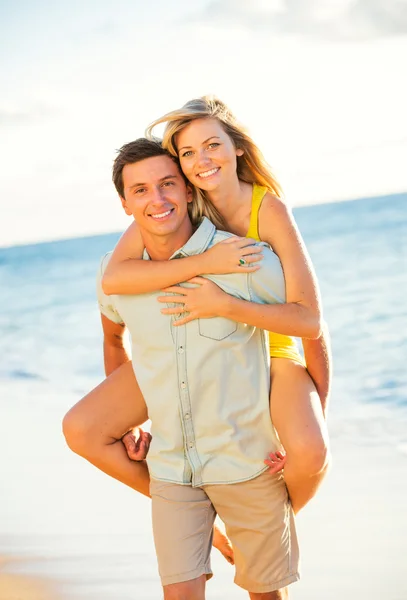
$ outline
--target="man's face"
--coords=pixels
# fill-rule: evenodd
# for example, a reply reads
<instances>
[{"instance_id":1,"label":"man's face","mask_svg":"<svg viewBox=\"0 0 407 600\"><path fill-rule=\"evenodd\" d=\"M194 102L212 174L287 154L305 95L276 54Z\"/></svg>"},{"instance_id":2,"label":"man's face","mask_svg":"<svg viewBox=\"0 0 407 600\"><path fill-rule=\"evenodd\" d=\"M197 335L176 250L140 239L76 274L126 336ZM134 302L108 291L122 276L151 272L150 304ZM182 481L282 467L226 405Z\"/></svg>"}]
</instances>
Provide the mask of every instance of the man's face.
<instances>
[{"instance_id":1,"label":"man's face","mask_svg":"<svg viewBox=\"0 0 407 600\"><path fill-rule=\"evenodd\" d=\"M145 159L136 163L128 164L123 168L122 176L124 187L124 196L121 200L126 213L133 216L140 228L140 232L152 236L167 236L191 227L187 206L192 200L192 192L187 186L177 166L172 159L167 156L159 156Z\"/></svg>"}]
</instances>

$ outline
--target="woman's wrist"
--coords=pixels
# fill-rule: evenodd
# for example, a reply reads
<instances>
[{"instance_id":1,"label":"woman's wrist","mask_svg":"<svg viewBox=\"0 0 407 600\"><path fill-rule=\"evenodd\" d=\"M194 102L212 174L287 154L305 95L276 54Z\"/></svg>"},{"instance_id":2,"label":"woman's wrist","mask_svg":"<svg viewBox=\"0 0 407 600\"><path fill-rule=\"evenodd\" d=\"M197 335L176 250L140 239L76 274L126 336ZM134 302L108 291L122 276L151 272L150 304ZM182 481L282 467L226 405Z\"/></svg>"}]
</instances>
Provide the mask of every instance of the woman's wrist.
<instances>
[{"instance_id":1,"label":"woman's wrist","mask_svg":"<svg viewBox=\"0 0 407 600\"><path fill-rule=\"evenodd\" d=\"M233 307L235 303L236 298L225 292L223 292L219 299L219 302L216 307L216 311L215 311L218 316L226 318L233 319Z\"/></svg>"},{"instance_id":2,"label":"woman's wrist","mask_svg":"<svg viewBox=\"0 0 407 600\"><path fill-rule=\"evenodd\" d=\"M208 260L208 251L203 252L203 253L196 255L196 272L195 276L200 276L204 274L208 274L211 272L210 269L210 260Z\"/></svg>"}]
</instances>

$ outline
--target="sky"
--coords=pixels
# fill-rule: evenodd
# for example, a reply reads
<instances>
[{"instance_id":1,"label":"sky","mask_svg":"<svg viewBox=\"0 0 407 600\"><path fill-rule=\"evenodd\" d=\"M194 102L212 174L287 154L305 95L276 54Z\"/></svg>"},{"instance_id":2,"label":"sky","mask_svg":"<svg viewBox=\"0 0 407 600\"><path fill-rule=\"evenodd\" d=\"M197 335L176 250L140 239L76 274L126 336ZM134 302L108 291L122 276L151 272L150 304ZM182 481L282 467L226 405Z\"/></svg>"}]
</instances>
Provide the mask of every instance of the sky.
<instances>
[{"instance_id":1,"label":"sky","mask_svg":"<svg viewBox=\"0 0 407 600\"><path fill-rule=\"evenodd\" d=\"M405 68L407 53L407 0L101 0L0 0L0 246L49 240L123 230L128 224L111 181L111 166L118 147L142 135L149 122L195 97L212 92L228 103L238 118L246 125L276 173L292 206L342 200L407 191L407 134Z\"/></svg>"}]
</instances>

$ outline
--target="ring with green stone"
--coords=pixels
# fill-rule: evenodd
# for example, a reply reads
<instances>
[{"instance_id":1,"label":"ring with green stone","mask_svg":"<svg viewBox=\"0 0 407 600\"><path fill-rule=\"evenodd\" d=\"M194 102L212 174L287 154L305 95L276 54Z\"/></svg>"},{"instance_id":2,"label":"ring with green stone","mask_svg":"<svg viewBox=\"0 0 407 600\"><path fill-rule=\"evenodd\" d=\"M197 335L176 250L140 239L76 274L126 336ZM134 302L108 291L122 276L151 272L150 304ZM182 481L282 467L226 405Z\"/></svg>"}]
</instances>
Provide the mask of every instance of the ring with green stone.
<instances>
[{"instance_id":1,"label":"ring with green stone","mask_svg":"<svg viewBox=\"0 0 407 600\"><path fill-rule=\"evenodd\" d=\"M239 263L242 267L243 266L247 264L245 260L242 258L239 259Z\"/></svg>"}]
</instances>

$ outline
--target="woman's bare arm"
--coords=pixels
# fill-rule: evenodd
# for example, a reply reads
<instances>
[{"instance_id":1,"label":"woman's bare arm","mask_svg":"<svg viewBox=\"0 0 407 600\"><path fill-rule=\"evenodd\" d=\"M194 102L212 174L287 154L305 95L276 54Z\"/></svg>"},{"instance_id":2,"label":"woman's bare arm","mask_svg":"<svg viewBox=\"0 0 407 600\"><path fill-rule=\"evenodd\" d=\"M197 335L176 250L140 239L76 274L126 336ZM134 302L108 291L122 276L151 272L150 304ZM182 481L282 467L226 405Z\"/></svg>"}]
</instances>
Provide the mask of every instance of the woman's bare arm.
<instances>
[{"instance_id":1,"label":"woman's bare arm","mask_svg":"<svg viewBox=\"0 0 407 600\"><path fill-rule=\"evenodd\" d=\"M287 206L280 200L268 194L263 202L260 217L260 235L262 240L270 244L280 259L284 272L286 291L286 304L262 304L239 299L224 292L206 280L200 282L200 288L176 290L171 288L166 291L177 292L185 296L184 302L188 307L189 315L176 321L177 326L194 319L215 316L222 316L240 322L246 323L272 332L304 338L317 339L321 334L322 320L318 286L311 263L291 213ZM172 302L183 302L182 297L178 300L173 298ZM172 309L165 310L169 315Z\"/></svg>"},{"instance_id":2,"label":"woman's bare arm","mask_svg":"<svg viewBox=\"0 0 407 600\"><path fill-rule=\"evenodd\" d=\"M321 334L322 324L322 310L318 283L312 263L290 209L282 200L267 193L261 207L259 217L259 231L261 239L269 244L280 259L284 274L286 290L286 303L295 305L298 309L309 322L314 322L316 328ZM274 331L271 327L270 331Z\"/></svg>"},{"instance_id":3,"label":"woman's bare arm","mask_svg":"<svg viewBox=\"0 0 407 600\"><path fill-rule=\"evenodd\" d=\"M261 248L252 248L254 241L246 238L232 237L214 246L204 253L176 260L152 261L142 260L144 244L135 221L123 234L115 248L102 278L102 289L105 294L139 294L151 292L186 281L200 274L211 273L252 272L259 268L255 264L261 257ZM242 266L238 262L243 256L248 264Z\"/></svg>"},{"instance_id":4,"label":"woman's bare arm","mask_svg":"<svg viewBox=\"0 0 407 600\"><path fill-rule=\"evenodd\" d=\"M322 329L322 334L317 340L303 339L304 355L308 371L316 387L321 402L323 413L326 419L328 409L332 380L332 359L331 346L328 326L324 323Z\"/></svg>"}]
</instances>

